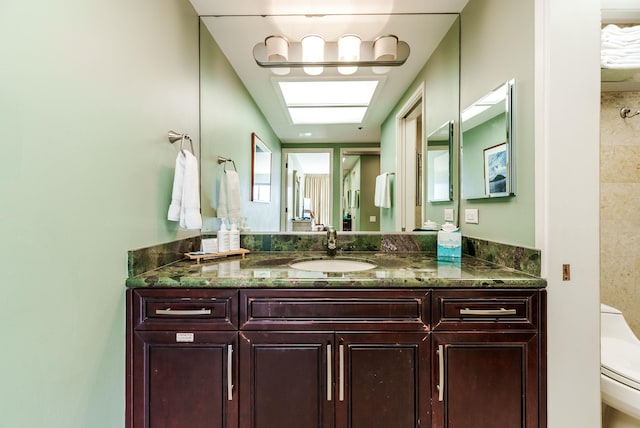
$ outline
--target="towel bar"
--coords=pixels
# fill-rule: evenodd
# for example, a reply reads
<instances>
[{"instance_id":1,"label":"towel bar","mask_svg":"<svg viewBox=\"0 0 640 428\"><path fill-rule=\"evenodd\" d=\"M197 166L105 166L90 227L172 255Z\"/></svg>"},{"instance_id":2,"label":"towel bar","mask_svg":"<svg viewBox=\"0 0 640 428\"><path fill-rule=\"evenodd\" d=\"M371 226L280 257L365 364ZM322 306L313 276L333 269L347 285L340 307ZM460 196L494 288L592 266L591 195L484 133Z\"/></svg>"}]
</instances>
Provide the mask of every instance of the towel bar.
<instances>
[{"instance_id":1,"label":"towel bar","mask_svg":"<svg viewBox=\"0 0 640 428\"><path fill-rule=\"evenodd\" d=\"M233 165L234 170L237 172L237 169L234 161L231 159L220 156L218 156L217 160L218 164L220 164L224 163L224 170L226 173L226 164L230 161Z\"/></svg>"},{"instance_id":2,"label":"towel bar","mask_svg":"<svg viewBox=\"0 0 640 428\"><path fill-rule=\"evenodd\" d=\"M186 134L181 134L175 131L171 130L170 130L168 134L168 138L171 144L175 143L176 141L180 141L180 150L183 150L183 147L184 139L187 139L190 143L192 153L195 155L195 152L192 139Z\"/></svg>"}]
</instances>

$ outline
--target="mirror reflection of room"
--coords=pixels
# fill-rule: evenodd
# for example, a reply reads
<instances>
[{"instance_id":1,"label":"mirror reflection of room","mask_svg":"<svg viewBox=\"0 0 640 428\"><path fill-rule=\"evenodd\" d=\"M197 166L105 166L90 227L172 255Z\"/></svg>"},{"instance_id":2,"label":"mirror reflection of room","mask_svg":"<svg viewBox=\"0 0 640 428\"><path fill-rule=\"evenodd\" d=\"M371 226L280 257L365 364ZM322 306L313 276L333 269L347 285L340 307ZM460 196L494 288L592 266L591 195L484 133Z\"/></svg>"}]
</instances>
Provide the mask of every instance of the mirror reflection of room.
<instances>
[{"instance_id":1,"label":"mirror reflection of room","mask_svg":"<svg viewBox=\"0 0 640 428\"><path fill-rule=\"evenodd\" d=\"M306 152L289 152L286 158L286 180L287 198L285 206L286 216L286 231L303 231L307 232L324 230L326 226L331 225L331 157L329 152Z\"/></svg>"},{"instance_id":2,"label":"mirror reflection of room","mask_svg":"<svg viewBox=\"0 0 640 428\"><path fill-rule=\"evenodd\" d=\"M446 209L457 213L459 184L457 180L458 154L454 154L449 178L455 199L436 203L428 201L428 169L426 163L426 136L446 120L457 117L459 110L460 22L458 13L413 14L337 15L309 16L202 16L201 39L202 199L204 232L216 232L219 221L215 206L219 175L209 160L219 155L235 159L243 182L240 189L243 214L251 231L261 232L316 231L330 225L341 231L415 231L428 219L443 223ZM295 46L310 30L323 36L329 46L334 46L346 26L362 39L361 52L369 52L380 34L395 34L389 40L398 39L398 64L379 68L377 64L360 65L350 74L343 74L335 67L326 64L319 75L311 75L297 67L262 68L250 53L271 34L281 34ZM344 188L341 149L379 147L379 165L376 176L387 173L390 177L390 203L370 209L368 200L375 191L375 180L361 177L360 188ZM329 169L329 196L307 195L309 187L304 184L314 173L288 166L286 151L312 148L331 153ZM246 137L255 131L271 152L270 202L252 198L251 175ZM417 92L421 103L416 118L415 150L406 150L399 139L405 119L414 120L404 108L407 102L414 108L413 96ZM326 101L328 83L338 86L332 93L351 94L367 93L367 100L349 101L348 106L336 100ZM340 107L340 114L332 119L319 112L330 107ZM313 102L298 99L299 95L314 93L322 98ZM318 91L296 88L303 82L324 88ZM347 111L359 112L358 118L347 115ZM310 113L302 118L297 115L303 112ZM309 209L303 209L306 197ZM362 166L366 158L359 158Z\"/></svg>"},{"instance_id":3,"label":"mirror reflection of room","mask_svg":"<svg viewBox=\"0 0 640 428\"><path fill-rule=\"evenodd\" d=\"M341 158L342 176L342 231L380 231L380 226L379 216L380 208L374 205L375 189L373 185L380 170L380 159L379 150L366 152L348 151L344 152Z\"/></svg>"}]
</instances>

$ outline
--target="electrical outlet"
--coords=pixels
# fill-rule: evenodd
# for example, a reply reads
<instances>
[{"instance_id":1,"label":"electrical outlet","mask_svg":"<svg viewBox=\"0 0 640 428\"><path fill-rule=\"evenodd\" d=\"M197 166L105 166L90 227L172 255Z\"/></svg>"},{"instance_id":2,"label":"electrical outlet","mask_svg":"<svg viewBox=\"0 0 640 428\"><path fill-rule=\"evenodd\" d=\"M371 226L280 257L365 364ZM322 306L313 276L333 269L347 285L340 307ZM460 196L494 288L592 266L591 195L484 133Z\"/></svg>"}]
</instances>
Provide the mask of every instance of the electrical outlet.
<instances>
[{"instance_id":1,"label":"electrical outlet","mask_svg":"<svg viewBox=\"0 0 640 428\"><path fill-rule=\"evenodd\" d=\"M478 209L465 209L465 222L468 223L477 224L479 223L478 218Z\"/></svg>"},{"instance_id":2,"label":"electrical outlet","mask_svg":"<svg viewBox=\"0 0 640 428\"><path fill-rule=\"evenodd\" d=\"M444 220L447 221L454 221L454 210L451 208L447 208L449 209L444 209Z\"/></svg>"},{"instance_id":3,"label":"electrical outlet","mask_svg":"<svg viewBox=\"0 0 640 428\"><path fill-rule=\"evenodd\" d=\"M376 216L370 216L369 219L370 222L376 222Z\"/></svg>"}]
</instances>

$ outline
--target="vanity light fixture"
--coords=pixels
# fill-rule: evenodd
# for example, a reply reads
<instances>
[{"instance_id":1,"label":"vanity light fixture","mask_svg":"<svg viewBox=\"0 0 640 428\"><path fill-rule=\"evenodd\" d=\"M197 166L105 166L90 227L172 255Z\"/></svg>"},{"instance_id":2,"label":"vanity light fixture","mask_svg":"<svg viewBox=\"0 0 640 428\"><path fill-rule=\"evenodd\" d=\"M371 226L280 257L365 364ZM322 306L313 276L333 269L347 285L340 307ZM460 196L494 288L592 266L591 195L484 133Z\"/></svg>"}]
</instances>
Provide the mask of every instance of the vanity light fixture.
<instances>
[{"instance_id":1,"label":"vanity light fixture","mask_svg":"<svg viewBox=\"0 0 640 428\"><path fill-rule=\"evenodd\" d=\"M379 37L373 41L374 59L378 61L393 61L397 59L398 43L398 38L394 35L386 35ZM384 74L389 71L389 67L372 67L372 71L377 74Z\"/></svg>"},{"instance_id":2,"label":"vanity light fixture","mask_svg":"<svg viewBox=\"0 0 640 428\"><path fill-rule=\"evenodd\" d=\"M324 61L324 54L325 42L323 38L317 35L308 35L303 38L301 42L302 48L302 61L305 63L320 63ZM308 66L304 66L304 72L309 75L320 75L323 71L323 66Z\"/></svg>"},{"instance_id":3,"label":"vanity light fixture","mask_svg":"<svg viewBox=\"0 0 640 428\"><path fill-rule=\"evenodd\" d=\"M359 36L351 34L347 34L340 37L338 41L338 59L342 62L357 62L360 58L360 50L361 40ZM347 67L337 67L338 72L343 75L350 75L356 72L358 67L356 66L351 66Z\"/></svg>"},{"instance_id":4,"label":"vanity light fixture","mask_svg":"<svg viewBox=\"0 0 640 428\"><path fill-rule=\"evenodd\" d=\"M322 73L325 67L337 68L341 74L352 74L362 67L372 67L373 72L380 73L388 71L390 67L395 67L403 65L409 57L410 49L408 44L400 40L394 35L387 35L379 37L372 41L366 41L354 34L343 35L338 41L325 41L321 36L313 34L303 37L300 42L294 42L280 35L275 35L267 37L264 42L256 44L253 49L253 56L258 66L271 69L277 74L287 74L293 69L303 68L305 73L314 76Z\"/></svg>"},{"instance_id":5,"label":"vanity light fixture","mask_svg":"<svg viewBox=\"0 0 640 428\"><path fill-rule=\"evenodd\" d=\"M267 60L271 62L284 62L288 61L289 53L289 43L287 39L281 36L272 36L266 37L265 41ZM274 74L281 75L287 75L291 70L287 67L279 67L270 69Z\"/></svg>"}]
</instances>

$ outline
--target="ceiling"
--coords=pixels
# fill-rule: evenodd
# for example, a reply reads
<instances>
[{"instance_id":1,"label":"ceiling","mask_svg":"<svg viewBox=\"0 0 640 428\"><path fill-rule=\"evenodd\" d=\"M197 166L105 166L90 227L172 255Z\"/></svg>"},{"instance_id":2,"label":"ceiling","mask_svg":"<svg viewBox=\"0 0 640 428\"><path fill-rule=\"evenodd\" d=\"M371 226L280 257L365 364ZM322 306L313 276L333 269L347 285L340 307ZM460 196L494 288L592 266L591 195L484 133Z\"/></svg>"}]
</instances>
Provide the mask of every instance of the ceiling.
<instances>
[{"instance_id":1,"label":"ceiling","mask_svg":"<svg viewBox=\"0 0 640 428\"><path fill-rule=\"evenodd\" d=\"M236 0L232 1L190 0L195 9L275 132L283 143L306 142L332 142L336 143L359 142L380 142L380 126L442 39L468 0L399 0L391 1L336 0L314 1L288 0ZM253 57L253 47L270 35L282 35L292 41L298 41L309 33L319 34L328 41L335 41L341 34L356 33L364 40L372 40L381 35L393 34L409 44L411 51L406 63L399 67L394 67L384 75L375 74L367 67L350 76L341 76L333 69L326 68L320 79L379 79L380 83L362 124L330 125L293 125L278 89L278 80L297 80L310 78L300 70L293 69L288 76L278 76L258 66Z\"/></svg>"}]
</instances>

